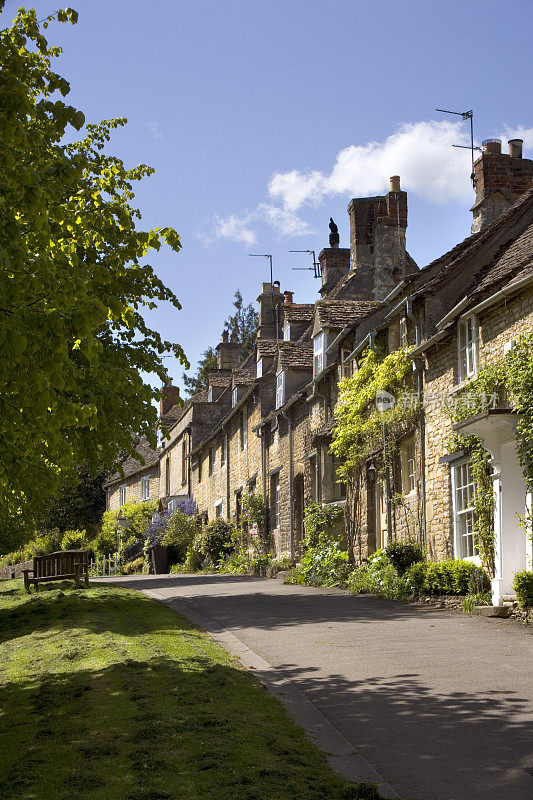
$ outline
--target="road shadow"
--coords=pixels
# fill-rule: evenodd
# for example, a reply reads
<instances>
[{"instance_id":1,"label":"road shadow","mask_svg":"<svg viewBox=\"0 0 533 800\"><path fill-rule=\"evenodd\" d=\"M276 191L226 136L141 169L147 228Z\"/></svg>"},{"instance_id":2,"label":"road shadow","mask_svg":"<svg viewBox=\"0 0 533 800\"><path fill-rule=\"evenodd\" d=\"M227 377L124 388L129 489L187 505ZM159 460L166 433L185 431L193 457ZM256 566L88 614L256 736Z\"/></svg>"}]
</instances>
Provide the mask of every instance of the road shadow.
<instances>
[{"instance_id":1,"label":"road shadow","mask_svg":"<svg viewBox=\"0 0 533 800\"><path fill-rule=\"evenodd\" d=\"M529 701L516 692L492 690L481 695L464 692L437 693L425 684L417 674L401 674L386 678L378 675L361 680L350 680L338 673L314 678L310 669L287 664L280 667L285 676L292 680L357 749L403 796L435 800L530 800L533 796L533 759L531 713Z\"/></svg>"}]
</instances>

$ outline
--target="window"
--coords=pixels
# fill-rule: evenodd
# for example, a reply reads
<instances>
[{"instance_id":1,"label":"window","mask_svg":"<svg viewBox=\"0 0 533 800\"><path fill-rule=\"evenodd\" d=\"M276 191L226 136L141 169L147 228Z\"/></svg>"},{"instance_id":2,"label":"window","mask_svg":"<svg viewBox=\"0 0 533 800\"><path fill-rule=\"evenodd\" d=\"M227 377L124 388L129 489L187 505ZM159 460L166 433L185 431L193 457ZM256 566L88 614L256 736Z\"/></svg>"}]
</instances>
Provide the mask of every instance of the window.
<instances>
[{"instance_id":1,"label":"window","mask_svg":"<svg viewBox=\"0 0 533 800\"><path fill-rule=\"evenodd\" d=\"M321 486L320 463L316 453L309 458L310 469L310 482L311 498L313 502L321 502L321 494L320 490Z\"/></svg>"},{"instance_id":2,"label":"window","mask_svg":"<svg viewBox=\"0 0 533 800\"><path fill-rule=\"evenodd\" d=\"M243 409L241 417L240 436L240 440L241 450L246 449L247 445L247 413L246 409Z\"/></svg>"},{"instance_id":3,"label":"window","mask_svg":"<svg viewBox=\"0 0 533 800\"><path fill-rule=\"evenodd\" d=\"M477 367L477 320L473 317L460 321L458 327L458 351L459 381L462 382L476 375Z\"/></svg>"},{"instance_id":4,"label":"window","mask_svg":"<svg viewBox=\"0 0 533 800\"><path fill-rule=\"evenodd\" d=\"M257 364L257 373L256 377L258 378L262 377L263 371L263 359L258 359Z\"/></svg>"},{"instance_id":5,"label":"window","mask_svg":"<svg viewBox=\"0 0 533 800\"><path fill-rule=\"evenodd\" d=\"M242 490L238 490L235 494L235 508L236 526L239 527L241 522L242 498Z\"/></svg>"},{"instance_id":6,"label":"window","mask_svg":"<svg viewBox=\"0 0 533 800\"><path fill-rule=\"evenodd\" d=\"M209 475L211 476L213 473L215 454L214 448L210 448L209 451Z\"/></svg>"},{"instance_id":7,"label":"window","mask_svg":"<svg viewBox=\"0 0 533 800\"><path fill-rule=\"evenodd\" d=\"M141 480L141 500L144 501L149 499L150 491L149 492L150 477L143 477Z\"/></svg>"},{"instance_id":8,"label":"window","mask_svg":"<svg viewBox=\"0 0 533 800\"><path fill-rule=\"evenodd\" d=\"M401 469L402 491L405 495L416 490L416 471L415 467L416 463L415 456L415 446L413 440L410 440L402 446L401 453Z\"/></svg>"},{"instance_id":9,"label":"window","mask_svg":"<svg viewBox=\"0 0 533 800\"><path fill-rule=\"evenodd\" d=\"M399 323L399 342L400 348L404 348L408 346L408 333L407 320L405 316L401 316Z\"/></svg>"},{"instance_id":10,"label":"window","mask_svg":"<svg viewBox=\"0 0 533 800\"><path fill-rule=\"evenodd\" d=\"M227 435L223 435L222 439L221 454L221 465L225 464L227 460Z\"/></svg>"},{"instance_id":11,"label":"window","mask_svg":"<svg viewBox=\"0 0 533 800\"><path fill-rule=\"evenodd\" d=\"M322 332L315 337L314 336L313 344L314 348L313 371L313 377L316 378L320 373L323 369L324 353L324 333Z\"/></svg>"},{"instance_id":12,"label":"window","mask_svg":"<svg viewBox=\"0 0 533 800\"><path fill-rule=\"evenodd\" d=\"M123 506L126 502L126 485L121 485L119 488L119 502L120 506Z\"/></svg>"},{"instance_id":13,"label":"window","mask_svg":"<svg viewBox=\"0 0 533 800\"><path fill-rule=\"evenodd\" d=\"M280 408L284 403L285 385L285 373L282 371L277 374L276 385L276 408Z\"/></svg>"},{"instance_id":14,"label":"window","mask_svg":"<svg viewBox=\"0 0 533 800\"><path fill-rule=\"evenodd\" d=\"M238 389L236 386L233 388L232 395L232 407L235 407L237 403L238 399Z\"/></svg>"},{"instance_id":15,"label":"window","mask_svg":"<svg viewBox=\"0 0 533 800\"><path fill-rule=\"evenodd\" d=\"M254 478L249 481L248 491L251 494L255 493L256 489L256 478Z\"/></svg>"},{"instance_id":16,"label":"window","mask_svg":"<svg viewBox=\"0 0 533 800\"><path fill-rule=\"evenodd\" d=\"M181 480L182 484L185 484L187 480L187 444L184 438L182 442L181 473Z\"/></svg>"},{"instance_id":17,"label":"window","mask_svg":"<svg viewBox=\"0 0 533 800\"><path fill-rule=\"evenodd\" d=\"M280 517L280 497L279 472L271 476L271 493L270 497L271 509L271 529L276 529L279 527Z\"/></svg>"},{"instance_id":18,"label":"window","mask_svg":"<svg viewBox=\"0 0 533 800\"><path fill-rule=\"evenodd\" d=\"M210 386L208 390L208 396L207 398L208 402L213 402L213 388Z\"/></svg>"},{"instance_id":19,"label":"window","mask_svg":"<svg viewBox=\"0 0 533 800\"><path fill-rule=\"evenodd\" d=\"M217 519L222 517L222 498L215 503L215 515Z\"/></svg>"},{"instance_id":20,"label":"window","mask_svg":"<svg viewBox=\"0 0 533 800\"><path fill-rule=\"evenodd\" d=\"M290 324L287 324L283 329L283 337L284 341L291 341L291 337Z\"/></svg>"},{"instance_id":21,"label":"window","mask_svg":"<svg viewBox=\"0 0 533 800\"><path fill-rule=\"evenodd\" d=\"M478 555L478 550L474 541L474 515L473 502L475 485L470 464L466 461L453 466L452 471L452 484L454 520L455 554L457 558L471 558Z\"/></svg>"},{"instance_id":22,"label":"window","mask_svg":"<svg viewBox=\"0 0 533 800\"><path fill-rule=\"evenodd\" d=\"M352 373L352 363L354 362L345 363L351 351L345 348L341 348L340 355L340 369L341 377L350 377Z\"/></svg>"}]
</instances>

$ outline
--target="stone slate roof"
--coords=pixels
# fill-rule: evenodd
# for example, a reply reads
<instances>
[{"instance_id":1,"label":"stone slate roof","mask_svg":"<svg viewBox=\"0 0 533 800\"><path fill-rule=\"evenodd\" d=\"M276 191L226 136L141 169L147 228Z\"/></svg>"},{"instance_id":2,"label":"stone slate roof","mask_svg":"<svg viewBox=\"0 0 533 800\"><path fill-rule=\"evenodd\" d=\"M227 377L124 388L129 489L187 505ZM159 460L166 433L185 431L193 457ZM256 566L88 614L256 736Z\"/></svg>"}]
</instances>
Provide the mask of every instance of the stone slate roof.
<instances>
[{"instance_id":1,"label":"stone slate roof","mask_svg":"<svg viewBox=\"0 0 533 800\"><path fill-rule=\"evenodd\" d=\"M236 385L248 385L254 382L256 378L256 370L248 369L234 369L232 373L233 377L233 383Z\"/></svg>"},{"instance_id":2,"label":"stone slate roof","mask_svg":"<svg viewBox=\"0 0 533 800\"><path fill-rule=\"evenodd\" d=\"M314 308L314 304L284 304L282 307L285 321L293 325L309 324L313 318Z\"/></svg>"},{"instance_id":3,"label":"stone slate roof","mask_svg":"<svg viewBox=\"0 0 533 800\"><path fill-rule=\"evenodd\" d=\"M330 437L337 424L334 419L330 419L330 420L316 430L312 432L312 441L313 443L317 440Z\"/></svg>"},{"instance_id":4,"label":"stone slate roof","mask_svg":"<svg viewBox=\"0 0 533 800\"><path fill-rule=\"evenodd\" d=\"M533 274L533 223L514 241L506 251L489 269L472 293L472 296L480 295L486 290L502 284L507 284L526 277Z\"/></svg>"},{"instance_id":5,"label":"stone slate roof","mask_svg":"<svg viewBox=\"0 0 533 800\"><path fill-rule=\"evenodd\" d=\"M322 327L336 328L341 329L352 324L374 310L379 307L380 303L371 301L319 301L316 306L319 321Z\"/></svg>"},{"instance_id":6,"label":"stone slate roof","mask_svg":"<svg viewBox=\"0 0 533 800\"><path fill-rule=\"evenodd\" d=\"M282 369L312 369L313 361L313 346L311 342L307 341L289 342L279 341L279 354L280 364Z\"/></svg>"},{"instance_id":7,"label":"stone slate roof","mask_svg":"<svg viewBox=\"0 0 533 800\"><path fill-rule=\"evenodd\" d=\"M218 371L209 373L208 377L209 385L215 387L219 387L223 388L230 385L232 376L230 370L223 372L218 372Z\"/></svg>"},{"instance_id":8,"label":"stone slate roof","mask_svg":"<svg viewBox=\"0 0 533 800\"><path fill-rule=\"evenodd\" d=\"M258 356L267 358L274 357L277 352L277 347L280 340L272 339L257 339L257 346Z\"/></svg>"},{"instance_id":9,"label":"stone slate roof","mask_svg":"<svg viewBox=\"0 0 533 800\"><path fill-rule=\"evenodd\" d=\"M132 456L127 456L122 463L122 467L124 474L124 478L118 471L109 476L103 486L108 486L116 482L121 481L137 473L145 470L159 462L159 450L153 450L146 439L144 437L135 448L137 453L143 457L145 464L143 465Z\"/></svg>"}]
</instances>

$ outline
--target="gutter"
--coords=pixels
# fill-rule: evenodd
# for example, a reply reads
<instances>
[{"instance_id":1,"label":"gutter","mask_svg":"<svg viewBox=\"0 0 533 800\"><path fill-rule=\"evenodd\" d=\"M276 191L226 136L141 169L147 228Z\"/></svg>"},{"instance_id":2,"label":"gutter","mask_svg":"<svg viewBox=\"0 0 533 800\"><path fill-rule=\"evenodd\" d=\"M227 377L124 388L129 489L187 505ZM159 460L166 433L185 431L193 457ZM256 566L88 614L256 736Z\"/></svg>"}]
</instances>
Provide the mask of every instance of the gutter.
<instances>
[{"instance_id":1,"label":"gutter","mask_svg":"<svg viewBox=\"0 0 533 800\"><path fill-rule=\"evenodd\" d=\"M373 329L362 341L348 356L343 363L350 363L362 350L367 342L368 340L369 347L374 350L374 341L377 334L377 330Z\"/></svg>"},{"instance_id":2,"label":"gutter","mask_svg":"<svg viewBox=\"0 0 533 800\"><path fill-rule=\"evenodd\" d=\"M529 275L508 285L485 300L479 303L471 309L470 308L469 313L476 314L496 303L501 299L533 283L533 275Z\"/></svg>"},{"instance_id":3,"label":"gutter","mask_svg":"<svg viewBox=\"0 0 533 800\"><path fill-rule=\"evenodd\" d=\"M333 349L339 342L347 334L351 331L353 325L345 326L333 341L327 348L325 353L328 353L333 350Z\"/></svg>"},{"instance_id":4,"label":"gutter","mask_svg":"<svg viewBox=\"0 0 533 800\"><path fill-rule=\"evenodd\" d=\"M409 355L410 358L414 359L421 355L428 349L434 345L447 338L450 334L449 329L445 329L440 331L421 344L410 352Z\"/></svg>"},{"instance_id":5,"label":"gutter","mask_svg":"<svg viewBox=\"0 0 533 800\"><path fill-rule=\"evenodd\" d=\"M436 325L436 329L440 331L449 324L454 318L460 314L470 301L470 297L464 297L461 301L454 306Z\"/></svg>"}]
</instances>

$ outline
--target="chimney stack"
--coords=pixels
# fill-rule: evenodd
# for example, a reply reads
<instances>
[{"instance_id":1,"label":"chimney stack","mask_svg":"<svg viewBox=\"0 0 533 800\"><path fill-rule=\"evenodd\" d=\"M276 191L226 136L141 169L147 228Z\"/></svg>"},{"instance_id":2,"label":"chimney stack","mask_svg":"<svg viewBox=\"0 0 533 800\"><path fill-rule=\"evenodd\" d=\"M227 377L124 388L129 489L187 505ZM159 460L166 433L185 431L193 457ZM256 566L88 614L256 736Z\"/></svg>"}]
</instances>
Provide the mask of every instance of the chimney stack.
<instances>
[{"instance_id":1,"label":"chimney stack","mask_svg":"<svg viewBox=\"0 0 533 800\"><path fill-rule=\"evenodd\" d=\"M295 292L286 290L285 292L284 290L284 304L293 304L293 299L294 293Z\"/></svg>"},{"instance_id":2,"label":"chimney stack","mask_svg":"<svg viewBox=\"0 0 533 800\"><path fill-rule=\"evenodd\" d=\"M168 383L161 388L160 407L160 416L162 416L168 412L176 403L180 397L180 392L179 387L172 385L172 379L168 378Z\"/></svg>"},{"instance_id":3,"label":"chimney stack","mask_svg":"<svg viewBox=\"0 0 533 800\"><path fill-rule=\"evenodd\" d=\"M230 370L238 367L240 363L241 344L237 340L237 333L233 331L230 339L227 329L222 332L221 342L216 346L217 354L217 368L220 370Z\"/></svg>"},{"instance_id":4,"label":"chimney stack","mask_svg":"<svg viewBox=\"0 0 533 800\"><path fill-rule=\"evenodd\" d=\"M533 160L522 158L522 139L509 139L509 154L501 153L501 141L497 139L484 140L481 156L475 161L473 168L476 194L476 201L471 209L473 216L472 233L476 233L491 223L519 199L519 197L533 185Z\"/></svg>"},{"instance_id":5,"label":"chimney stack","mask_svg":"<svg viewBox=\"0 0 533 800\"><path fill-rule=\"evenodd\" d=\"M279 328L280 318L279 306L284 303L284 296L280 290L280 284L278 280L271 283L262 283L262 291L257 299L259 306L259 311L258 338L263 339L271 339L280 338L280 332Z\"/></svg>"},{"instance_id":6,"label":"chimney stack","mask_svg":"<svg viewBox=\"0 0 533 800\"><path fill-rule=\"evenodd\" d=\"M351 270L356 271L353 299L370 300L381 300L405 277L417 272L417 266L407 252L405 238L407 223L407 193L400 188L400 176L390 176L390 191L384 196L354 199L349 203L350 230Z\"/></svg>"}]
</instances>

